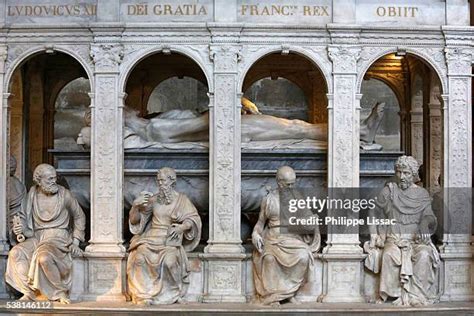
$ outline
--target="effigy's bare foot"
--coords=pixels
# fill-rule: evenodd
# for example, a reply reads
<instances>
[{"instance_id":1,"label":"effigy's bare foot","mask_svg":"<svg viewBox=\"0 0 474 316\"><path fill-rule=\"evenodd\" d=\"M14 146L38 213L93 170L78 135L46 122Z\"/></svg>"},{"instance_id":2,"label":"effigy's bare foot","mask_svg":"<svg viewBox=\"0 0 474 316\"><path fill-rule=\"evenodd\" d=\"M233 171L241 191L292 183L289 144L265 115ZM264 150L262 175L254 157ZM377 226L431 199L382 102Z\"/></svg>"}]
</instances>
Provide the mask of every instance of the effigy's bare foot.
<instances>
[{"instance_id":1,"label":"effigy's bare foot","mask_svg":"<svg viewBox=\"0 0 474 316\"><path fill-rule=\"evenodd\" d=\"M297 299L295 298L297 297L291 297L289 300L289 302L296 305L300 305L302 303Z\"/></svg>"},{"instance_id":2,"label":"effigy's bare foot","mask_svg":"<svg viewBox=\"0 0 474 316\"><path fill-rule=\"evenodd\" d=\"M375 300L375 304L382 304L386 302L383 300L383 299L379 298Z\"/></svg>"},{"instance_id":3,"label":"effigy's bare foot","mask_svg":"<svg viewBox=\"0 0 474 316\"><path fill-rule=\"evenodd\" d=\"M392 302L393 305L396 306L403 306L404 304L402 299L401 297Z\"/></svg>"}]
</instances>

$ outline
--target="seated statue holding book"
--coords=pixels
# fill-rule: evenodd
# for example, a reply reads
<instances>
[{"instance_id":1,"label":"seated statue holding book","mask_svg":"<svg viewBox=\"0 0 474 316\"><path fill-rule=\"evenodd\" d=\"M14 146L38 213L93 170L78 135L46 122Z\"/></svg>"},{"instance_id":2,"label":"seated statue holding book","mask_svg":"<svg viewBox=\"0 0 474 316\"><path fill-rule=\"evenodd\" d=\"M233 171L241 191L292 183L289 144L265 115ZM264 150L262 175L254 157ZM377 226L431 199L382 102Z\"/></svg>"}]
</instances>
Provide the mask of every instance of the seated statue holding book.
<instances>
[{"instance_id":1,"label":"seated statue holding book","mask_svg":"<svg viewBox=\"0 0 474 316\"><path fill-rule=\"evenodd\" d=\"M133 303L146 305L155 304L166 304L181 303L187 289L189 273L188 260L185 252L194 249L200 241L201 229L202 224L196 208L185 194L175 191L177 177L175 171L170 168L162 168L157 172L158 193L143 192L134 200L129 217L130 230L135 236L131 239L127 268L127 274L128 290Z\"/></svg>"}]
</instances>

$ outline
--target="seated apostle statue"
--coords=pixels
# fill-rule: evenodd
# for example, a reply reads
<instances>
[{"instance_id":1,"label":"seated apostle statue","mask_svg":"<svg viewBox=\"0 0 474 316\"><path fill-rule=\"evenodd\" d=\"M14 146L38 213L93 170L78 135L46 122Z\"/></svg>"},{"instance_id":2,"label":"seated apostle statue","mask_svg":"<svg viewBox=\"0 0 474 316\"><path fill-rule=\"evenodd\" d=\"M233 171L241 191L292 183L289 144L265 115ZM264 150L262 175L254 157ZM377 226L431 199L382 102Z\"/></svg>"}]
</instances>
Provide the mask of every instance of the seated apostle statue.
<instances>
[{"instance_id":1,"label":"seated apostle statue","mask_svg":"<svg viewBox=\"0 0 474 316\"><path fill-rule=\"evenodd\" d=\"M157 172L158 193L154 194L147 192L142 192L134 201L129 216L130 231L135 235L131 240L127 265L128 287L132 302L136 304L164 304L181 303L189 282L189 270L186 252L194 249L199 244L201 233L201 221L196 208L185 194L175 191L177 177L175 171L170 168L162 168Z\"/></svg>"},{"instance_id":2,"label":"seated apostle statue","mask_svg":"<svg viewBox=\"0 0 474 316\"><path fill-rule=\"evenodd\" d=\"M81 256L82 252L79 247L79 243L84 240L85 216L77 201L69 191L56 183L57 175L53 166L46 164L41 164L34 169L33 179L35 184L29 191L23 217L19 222L15 223L12 229L16 236L23 235L27 239L14 246L9 252L5 277L8 284L23 294L22 300L30 300L45 299L62 303L70 303L69 294L72 278L72 256Z\"/></svg>"},{"instance_id":3,"label":"seated apostle statue","mask_svg":"<svg viewBox=\"0 0 474 316\"><path fill-rule=\"evenodd\" d=\"M376 273L380 272L379 302L387 301L390 297L394 305L418 306L436 302L438 298L438 273L440 261L439 254L431 240L431 235L435 230L437 221L431 207L431 199L427 190L416 185L419 166L416 160L410 156L400 156L395 164L396 182L388 183L378 195L376 201L375 217L394 220L392 225L380 226L369 226L371 233L371 239L364 245L364 249L369 253L365 263L366 267Z\"/></svg>"},{"instance_id":4,"label":"seated apostle statue","mask_svg":"<svg viewBox=\"0 0 474 316\"><path fill-rule=\"evenodd\" d=\"M252 235L252 241L256 249L253 253L253 270L254 282L258 301L265 305L279 306L282 301L287 300L292 303L299 303L295 297L299 289L306 283L310 269L314 266L313 252L318 252L320 245L320 237L318 228L316 224L314 236L290 233L282 220L280 212L280 198L291 196L298 197L299 193L295 188L296 177L295 172L291 167L285 166L278 169L276 177L278 189L271 191L262 201L258 222L255 226Z\"/></svg>"}]
</instances>

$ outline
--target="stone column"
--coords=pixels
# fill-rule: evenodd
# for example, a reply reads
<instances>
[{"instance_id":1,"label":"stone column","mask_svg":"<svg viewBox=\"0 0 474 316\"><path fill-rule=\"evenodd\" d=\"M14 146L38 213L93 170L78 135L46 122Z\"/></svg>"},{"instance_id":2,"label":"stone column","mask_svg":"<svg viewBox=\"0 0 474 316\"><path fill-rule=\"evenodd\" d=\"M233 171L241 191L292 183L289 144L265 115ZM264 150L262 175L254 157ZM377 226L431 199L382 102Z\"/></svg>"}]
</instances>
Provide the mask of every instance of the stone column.
<instances>
[{"instance_id":1,"label":"stone column","mask_svg":"<svg viewBox=\"0 0 474 316\"><path fill-rule=\"evenodd\" d=\"M440 91L439 80L435 72L431 71L430 89L429 112L429 117L430 135L429 140L430 144L429 149L429 168L428 173L425 177L431 193L439 190L441 184L438 179L442 173L443 145L443 123L441 103L439 99L440 95Z\"/></svg>"},{"instance_id":2,"label":"stone column","mask_svg":"<svg viewBox=\"0 0 474 316\"><path fill-rule=\"evenodd\" d=\"M444 106L444 177L445 199L446 211L444 215L444 219L445 229L441 251L441 257L444 263L444 286L442 300L447 301L469 301L474 299L472 276L474 272L473 253L471 232L472 202L465 202L471 200L472 176L472 108L471 90L472 80L471 76L472 66L472 48L449 46L445 50L448 69L448 93L442 95Z\"/></svg>"},{"instance_id":3,"label":"stone column","mask_svg":"<svg viewBox=\"0 0 474 316\"><path fill-rule=\"evenodd\" d=\"M7 56L7 46L1 44L0 49L0 95L2 95L2 106L0 110L0 194L0 275L4 276L5 273L7 257L9 249L7 226L7 213L9 208L8 195L9 163L9 147L8 149L9 135L9 93L5 93L4 88L5 61ZM0 277L0 299L9 297L5 284L5 277Z\"/></svg>"},{"instance_id":4,"label":"stone column","mask_svg":"<svg viewBox=\"0 0 474 316\"><path fill-rule=\"evenodd\" d=\"M422 162L424 161L423 157L423 139L423 94L421 90L418 90L413 93L411 97L410 123L411 129L411 154L417 161Z\"/></svg>"},{"instance_id":5,"label":"stone column","mask_svg":"<svg viewBox=\"0 0 474 316\"><path fill-rule=\"evenodd\" d=\"M328 160L328 180L329 188L354 188L359 186L359 149L360 129L359 124L361 95L356 94L357 61L359 58L361 49L357 46L341 45L330 45L329 50L329 56L333 63L333 96L329 96L328 113L329 117ZM363 286L363 268L362 261L364 257L357 232L341 234L334 233L334 229L329 227L327 246L323 250L323 258L326 277L323 283L323 294L320 299L324 302L363 302L362 290ZM337 211L329 210L329 215L338 217ZM356 213L344 215L357 217Z\"/></svg>"},{"instance_id":6,"label":"stone column","mask_svg":"<svg viewBox=\"0 0 474 316\"><path fill-rule=\"evenodd\" d=\"M240 57L238 46L229 44L215 44L210 49L210 56L214 63L214 95L210 97L211 104L210 119L210 131L209 203L210 207L209 214L209 239L205 252L201 257L204 262L204 278L205 291L203 298L204 302L245 302L244 269L243 260L245 256L241 242L240 234L241 194L240 172L241 166L241 143L240 100L241 94L237 93L237 68Z\"/></svg>"},{"instance_id":7,"label":"stone column","mask_svg":"<svg viewBox=\"0 0 474 316\"><path fill-rule=\"evenodd\" d=\"M125 250L122 237L123 213L123 102L118 90L119 72L119 65L122 59L122 48L121 44L96 42L92 44L90 53L95 65L94 78L91 96L92 121L91 160L91 239L86 251L88 262L88 274L89 280L88 299L105 300L124 300L125 280L126 275L125 264Z\"/></svg>"}]
</instances>

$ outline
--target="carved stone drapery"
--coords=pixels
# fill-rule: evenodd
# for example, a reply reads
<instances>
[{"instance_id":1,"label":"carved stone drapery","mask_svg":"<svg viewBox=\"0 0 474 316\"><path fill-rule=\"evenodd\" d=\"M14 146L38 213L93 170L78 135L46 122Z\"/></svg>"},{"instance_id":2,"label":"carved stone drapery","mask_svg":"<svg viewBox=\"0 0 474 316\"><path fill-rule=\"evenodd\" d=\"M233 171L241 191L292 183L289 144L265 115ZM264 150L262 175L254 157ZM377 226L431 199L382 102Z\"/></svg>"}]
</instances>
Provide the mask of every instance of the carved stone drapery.
<instances>
[{"instance_id":1,"label":"carved stone drapery","mask_svg":"<svg viewBox=\"0 0 474 316\"><path fill-rule=\"evenodd\" d=\"M123 245L122 232L123 218L122 214L123 206L123 104L122 97L118 90L119 74L119 65L123 56L121 44L92 44L90 55L95 66L94 77L94 86L90 95L92 112L91 171L91 239L86 251L89 267L89 282L88 297L99 300L123 300L125 268L124 264L125 250Z\"/></svg>"},{"instance_id":2,"label":"carved stone drapery","mask_svg":"<svg viewBox=\"0 0 474 316\"><path fill-rule=\"evenodd\" d=\"M240 152L241 144L240 99L241 95L237 93L237 71L240 58L240 50L239 46L223 45L217 45L210 48L210 58L214 63L214 93L210 98L210 189L210 208L209 237L208 244L202 257L204 261L205 292L204 301L209 302L238 301L245 302L243 279L243 249L240 236L240 194L241 190L240 177Z\"/></svg>"}]
</instances>

